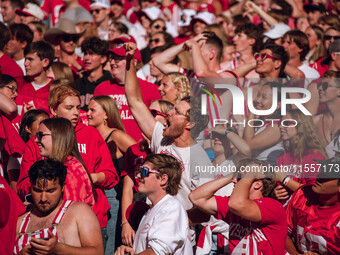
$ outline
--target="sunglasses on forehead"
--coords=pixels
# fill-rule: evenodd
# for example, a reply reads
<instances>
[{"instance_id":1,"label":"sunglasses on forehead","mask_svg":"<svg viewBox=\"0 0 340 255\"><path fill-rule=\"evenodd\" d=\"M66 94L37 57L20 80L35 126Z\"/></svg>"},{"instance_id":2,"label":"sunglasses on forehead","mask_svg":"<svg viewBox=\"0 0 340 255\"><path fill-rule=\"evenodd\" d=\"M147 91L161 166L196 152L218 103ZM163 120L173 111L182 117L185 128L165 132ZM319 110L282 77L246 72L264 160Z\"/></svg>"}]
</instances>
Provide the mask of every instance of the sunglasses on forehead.
<instances>
[{"instance_id":1,"label":"sunglasses on forehead","mask_svg":"<svg viewBox=\"0 0 340 255\"><path fill-rule=\"evenodd\" d=\"M140 177L143 178L148 177L150 173L152 173L159 174L160 172L156 170L153 170L147 167L143 166L141 166L140 169Z\"/></svg>"}]
</instances>

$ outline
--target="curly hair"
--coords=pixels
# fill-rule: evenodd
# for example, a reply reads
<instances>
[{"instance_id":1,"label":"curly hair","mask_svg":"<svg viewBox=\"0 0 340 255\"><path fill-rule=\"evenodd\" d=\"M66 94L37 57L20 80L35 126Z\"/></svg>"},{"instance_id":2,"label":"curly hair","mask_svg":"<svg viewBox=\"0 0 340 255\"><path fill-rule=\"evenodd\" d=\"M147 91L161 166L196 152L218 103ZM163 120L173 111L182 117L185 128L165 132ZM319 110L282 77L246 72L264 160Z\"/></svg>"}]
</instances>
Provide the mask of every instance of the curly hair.
<instances>
[{"instance_id":1,"label":"curly hair","mask_svg":"<svg viewBox=\"0 0 340 255\"><path fill-rule=\"evenodd\" d=\"M180 102L182 99L188 96L190 96L190 85L189 80L186 75L183 74L178 72L171 72L164 75L169 78L175 86L176 88L180 87L180 90L178 94L177 95L176 103Z\"/></svg>"},{"instance_id":2,"label":"curly hair","mask_svg":"<svg viewBox=\"0 0 340 255\"><path fill-rule=\"evenodd\" d=\"M173 196L177 194L180 187L181 176L182 172L182 166L180 162L172 156L163 154L151 154L146 157L144 163L147 162L151 163L153 165L153 169L158 171L161 173L157 174L157 178L159 178L163 175L165 174L169 177L168 178L167 184L165 188L166 193L169 194Z\"/></svg>"},{"instance_id":3,"label":"curly hair","mask_svg":"<svg viewBox=\"0 0 340 255\"><path fill-rule=\"evenodd\" d=\"M304 114L298 109L292 109L287 111L291 116L292 119L296 120L298 124L295 128L297 129L297 134L288 141L284 141L283 143L285 150L290 152L293 156L298 158L301 164L303 156L310 152L312 150L317 151L322 153L325 158L328 158L324 147L311 117Z\"/></svg>"},{"instance_id":4,"label":"curly hair","mask_svg":"<svg viewBox=\"0 0 340 255\"><path fill-rule=\"evenodd\" d=\"M81 47L82 52L85 53L88 51L103 56L105 56L105 53L109 46L107 42L102 40L97 37L89 37L91 38L87 38L82 42Z\"/></svg>"}]
</instances>

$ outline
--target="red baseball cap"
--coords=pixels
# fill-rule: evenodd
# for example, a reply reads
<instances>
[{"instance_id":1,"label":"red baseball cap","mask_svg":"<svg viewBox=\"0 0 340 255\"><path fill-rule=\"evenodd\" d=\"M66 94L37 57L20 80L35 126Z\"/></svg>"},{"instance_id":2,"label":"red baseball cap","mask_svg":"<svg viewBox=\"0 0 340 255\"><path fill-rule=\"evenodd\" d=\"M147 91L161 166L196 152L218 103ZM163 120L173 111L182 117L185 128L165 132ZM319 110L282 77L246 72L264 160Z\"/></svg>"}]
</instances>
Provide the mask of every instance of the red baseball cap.
<instances>
[{"instance_id":1,"label":"red baseball cap","mask_svg":"<svg viewBox=\"0 0 340 255\"><path fill-rule=\"evenodd\" d=\"M119 44L127 42L131 42L136 43L135 39L131 36L127 34L122 34L118 37L116 38L111 42Z\"/></svg>"},{"instance_id":2,"label":"red baseball cap","mask_svg":"<svg viewBox=\"0 0 340 255\"><path fill-rule=\"evenodd\" d=\"M125 57L125 51L126 53L124 46L124 44L120 44L115 47L116 48L110 49L105 52L106 54L113 53L119 56ZM136 51L134 55L134 57L139 63L142 62L142 59L140 51L137 48Z\"/></svg>"}]
</instances>

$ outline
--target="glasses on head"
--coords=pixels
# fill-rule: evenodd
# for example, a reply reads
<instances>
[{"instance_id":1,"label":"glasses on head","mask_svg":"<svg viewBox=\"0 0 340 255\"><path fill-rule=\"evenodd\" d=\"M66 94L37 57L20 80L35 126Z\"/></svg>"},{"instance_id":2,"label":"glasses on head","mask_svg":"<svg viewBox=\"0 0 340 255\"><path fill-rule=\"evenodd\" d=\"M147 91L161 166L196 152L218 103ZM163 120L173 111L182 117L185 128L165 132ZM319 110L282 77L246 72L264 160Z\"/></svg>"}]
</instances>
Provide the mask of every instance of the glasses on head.
<instances>
[{"instance_id":1,"label":"glasses on head","mask_svg":"<svg viewBox=\"0 0 340 255\"><path fill-rule=\"evenodd\" d=\"M167 115L157 110L153 109L149 111L151 112L151 113L154 118L158 115L162 117L167 118Z\"/></svg>"},{"instance_id":2,"label":"glasses on head","mask_svg":"<svg viewBox=\"0 0 340 255\"><path fill-rule=\"evenodd\" d=\"M336 40L340 39L340 36L336 36L326 35L324 36L324 40L331 40L333 38L335 40Z\"/></svg>"},{"instance_id":3,"label":"glasses on head","mask_svg":"<svg viewBox=\"0 0 340 255\"><path fill-rule=\"evenodd\" d=\"M321 82L317 84L317 89L320 89L320 86L324 92L325 91L330 87L338 87L336 86L332 86L330 85L326 82Z\"/></svg>"},{"instance_id":4,"label":"glasses on head","mask_svg":"<svg viewBox=\"0 0 340 255\"><path fill-rule=\"evenodd\" d=\"M36 139L40 142L44 136L52 135L50 134L44 134L44 133L40 131L36 133Z\"/></svg>"},{"instance_id":5,"label":"glasses on head","mask_svg":"<svg viewBox=\"0 0 340 255\"><path fill-rule=\"evenodd\" d=\"M141 166L140 169L140 177L143 178L148 177L150 173L152 173L159 174L160 172L156 170L153 170L147 167L143 166Z\"/></svg>"},{"instance_id":6,"label":"glasses on head","mask_svg":"<svg viewBox=\"0 0 340 255\"><path fill-rule=\"evenodd\" d=\"M73 42L77 42L79 38L78 36L74 36L66 35L64 36L63 36L62 40L67 43L68 42L72 41Z\"/></svg>"},{"instance_id":7,"label":"glasses on head","mask_svg":"<svg viewBox=\"0 0 340 255\"><path fill-rule=\"evenodd\" d=\"M5 87L11 90L13 94L17 93L17 88L15 86L9 85L4 85L0 86L1 87Z\"/></svg>"},{"instance_id":8,"label":"glasses on head","mask_svg":"<svg viewBox=\"0 0 340 255\"><path fill-rule=\"evenodd\" d=\"M93 15L93 13L99 14L101 10L105 10L102 8L100 9L96 9L90 10L91 15Z\"/></svg>"},{"instance_id":9,"label":"glasses on head","mask_svg":"<svg viewBox=\"0 0 340 255\"><path fill-rule=\"evenodd\" d=\"M256 61L259 60L263 61L268 58L268 59L272 59L276 60L278 59L266 53L256 53L255 52L254 57Z\"/></svg>"},{"instance_id":10,"label":"glasses on head","mask_svg":"<svg viewBox=\"0 0 340 255\"><path fill-rule=\"evenodd\" d=\"M160 39L158 38L154 39L152 39L150 40L150 44L153 42L155 42L157 45L160 41Z\"/></svg>"}]
</instances>

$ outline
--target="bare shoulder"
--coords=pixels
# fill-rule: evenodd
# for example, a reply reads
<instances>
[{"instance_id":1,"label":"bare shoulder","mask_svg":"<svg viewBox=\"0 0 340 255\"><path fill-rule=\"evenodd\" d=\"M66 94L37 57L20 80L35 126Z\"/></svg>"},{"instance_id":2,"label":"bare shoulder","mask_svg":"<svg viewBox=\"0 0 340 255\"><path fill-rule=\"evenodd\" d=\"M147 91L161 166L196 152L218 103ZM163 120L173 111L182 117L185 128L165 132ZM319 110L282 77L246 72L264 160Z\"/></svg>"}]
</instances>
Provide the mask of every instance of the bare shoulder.
<instances>
[{"instance_id":1,"label":"bare shoulder","mask_svg":"<svg viewBox=\"0 0 340 255\"><path fill-rule=\"evenodd\" d=\"M315 115L311 118L313 118L313 121L315 125L319 124L322 120L323 114L318 114L316 115Z\"/></svg>"},{"instance_id":2,"label":"bare shoulder","mask_svg":"<svg viewBox=\"0 0 340 255\"><path fill-rule=\"evenodd\" d=\"M94 213L90 206L87 204L83 202L71 202L73 203L69 206L68 211L72 213L72 214L77 213L75 216L79 215L88 214L94 214Z\"/></svg>"}]
</instances>

